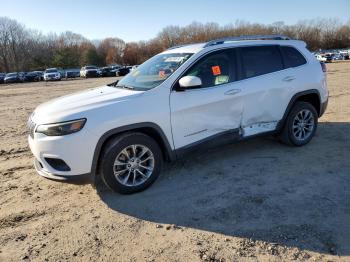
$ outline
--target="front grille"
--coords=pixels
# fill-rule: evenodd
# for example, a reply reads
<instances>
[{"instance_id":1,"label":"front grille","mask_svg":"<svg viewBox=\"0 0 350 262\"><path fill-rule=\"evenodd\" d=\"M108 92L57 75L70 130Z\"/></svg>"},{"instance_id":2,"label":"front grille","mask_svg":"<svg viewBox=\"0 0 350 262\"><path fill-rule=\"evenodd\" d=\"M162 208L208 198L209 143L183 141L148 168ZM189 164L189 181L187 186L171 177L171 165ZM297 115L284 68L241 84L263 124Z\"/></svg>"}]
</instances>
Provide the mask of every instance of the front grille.
<instances>
[{"instance_id":1,"label":"front grille","mask_svg":"<svg viewBox=\"0 0 350 262\"><path fill-rule=\"evenodd\" d=\"M31 138L34 138L34 134L36 125L35 124L31 119L31 117L28 121L27 127L28 129L29 134Z\"/></svg>"}]
</instances>

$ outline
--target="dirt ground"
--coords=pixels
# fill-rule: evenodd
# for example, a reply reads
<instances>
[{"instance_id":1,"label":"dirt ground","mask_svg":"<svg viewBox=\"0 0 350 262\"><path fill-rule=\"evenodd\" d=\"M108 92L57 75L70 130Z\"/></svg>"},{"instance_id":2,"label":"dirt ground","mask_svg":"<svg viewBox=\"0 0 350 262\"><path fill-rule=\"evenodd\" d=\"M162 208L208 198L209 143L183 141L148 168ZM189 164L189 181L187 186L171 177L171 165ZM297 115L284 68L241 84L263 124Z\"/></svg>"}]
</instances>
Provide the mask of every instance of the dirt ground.
<instances>
[{"instance_id":1,"label":"dirt ground","mask_svg":"<svg viewBox=\"0 0 350 262\"><path fill-rule=\"evenodd\" d=\"M328 64L328 74L330 97L328 109L321 119L316 136L309 145L301 148L286 147L270 137L253 139L190 157L186 160L166 165L162 174L152 187L141 193L125 196L112 193L99 182L96 188L83 181L74 184L51 181L37 175L32 164L32 156L28 148L26 138L26 122L29 115L38 104L61 95L111 82L112 78L64 81L52 83L37 83L0 85L0 261L164 261L350 261L350 62Z\"/></svg>"}]
</instances>

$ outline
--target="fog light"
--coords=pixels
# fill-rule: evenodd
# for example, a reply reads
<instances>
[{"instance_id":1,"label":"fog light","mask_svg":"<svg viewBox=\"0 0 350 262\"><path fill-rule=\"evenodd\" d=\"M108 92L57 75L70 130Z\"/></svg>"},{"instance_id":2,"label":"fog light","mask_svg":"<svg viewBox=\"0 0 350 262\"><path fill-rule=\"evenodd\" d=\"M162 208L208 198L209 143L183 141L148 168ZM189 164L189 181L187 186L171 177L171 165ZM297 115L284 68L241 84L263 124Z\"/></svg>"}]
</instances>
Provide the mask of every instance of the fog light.
<instances>
[{"instance_id":1,"label":"fog light","mask_svg":"<svg viewBox=\"0 0 350 262\"><path fill-rule=\"evenodd\" d=\"M69 171L71 170L69 166L61 159L55 158L45 158L45 161L53 168L59 171Z\"/></svg>"}]
</instances>

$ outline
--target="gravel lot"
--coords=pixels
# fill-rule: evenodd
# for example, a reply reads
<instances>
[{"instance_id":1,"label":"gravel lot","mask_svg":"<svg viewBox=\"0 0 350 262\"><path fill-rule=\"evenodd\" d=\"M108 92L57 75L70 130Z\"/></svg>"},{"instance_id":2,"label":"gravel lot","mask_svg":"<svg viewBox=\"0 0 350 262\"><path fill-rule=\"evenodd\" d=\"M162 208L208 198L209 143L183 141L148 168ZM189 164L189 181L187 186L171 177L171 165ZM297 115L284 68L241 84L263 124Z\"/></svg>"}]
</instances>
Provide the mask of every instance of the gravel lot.
<instances>
[{"instance_id":1,"label":"gravel lot","mask_svg":"<svg viewBox=\"0 0 350 262\"><path fill-rule=\"evenodd\" d=\"M253 139L189 157L185 160L166 165L161 176L152 187L144 192L128 196L112 193L99 182L95 188L86 181L79 181L74 184L52 181L38 176L32 166L32 156L26 143L26 122L29 115L38 104L58 96L112 82L112 78L63 81L59 82L0 85L0 261L76 261L287 261L350 261L350 62L328 64L328 76L330 92L330 102L325 115L321 118L317 134L310 144L301 148L286 147L270 137Z\"/></svg>"}]
</instances>

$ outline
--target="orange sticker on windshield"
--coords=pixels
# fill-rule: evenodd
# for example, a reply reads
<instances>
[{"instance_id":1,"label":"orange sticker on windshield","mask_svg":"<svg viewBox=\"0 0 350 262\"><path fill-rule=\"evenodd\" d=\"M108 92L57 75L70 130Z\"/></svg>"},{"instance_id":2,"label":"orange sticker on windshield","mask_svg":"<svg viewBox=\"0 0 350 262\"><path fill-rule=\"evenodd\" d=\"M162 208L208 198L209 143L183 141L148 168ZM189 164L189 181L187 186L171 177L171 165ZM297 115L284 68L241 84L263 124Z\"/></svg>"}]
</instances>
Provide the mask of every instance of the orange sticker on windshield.
<instances>
[{"instance_id":1,"label":"orange sticker on windshield","mask_svg":"<svg viewBox=\"0 0 350 262\"><path fill-rule=\"evenodd\" d=\"M161 71L159 71L159 77L165 77L165 71L163 70Z\"/></svg>"},{"instance_id":2,"label":"orange sticker on windshield","mask_svg":"<svg viewBox=\"0 0 350 262\"><path fill-rule=\"evenodd\" d=\"M220 66L212 66L212 72L214 76L221 75L221 71Z\"/></svg>"}]
</instances>

